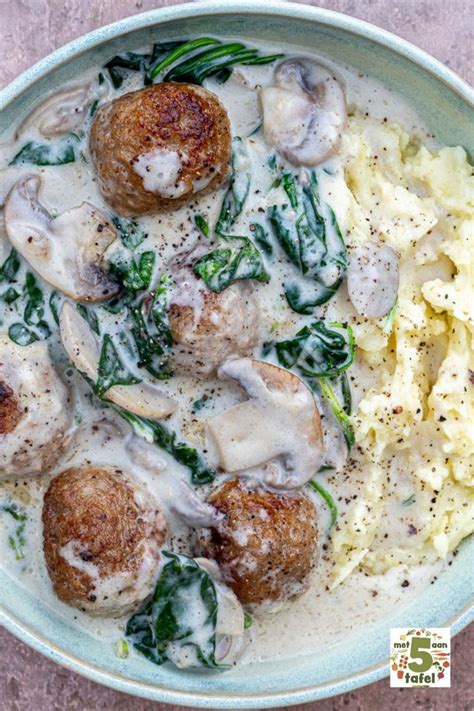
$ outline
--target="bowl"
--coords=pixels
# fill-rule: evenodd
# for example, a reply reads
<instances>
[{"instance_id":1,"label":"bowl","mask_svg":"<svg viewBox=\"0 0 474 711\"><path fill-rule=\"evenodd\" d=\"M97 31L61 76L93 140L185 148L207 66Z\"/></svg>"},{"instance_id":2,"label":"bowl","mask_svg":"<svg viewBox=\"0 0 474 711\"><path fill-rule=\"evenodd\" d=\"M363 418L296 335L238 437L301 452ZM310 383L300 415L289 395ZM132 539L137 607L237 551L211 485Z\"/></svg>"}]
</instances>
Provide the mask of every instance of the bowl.
<instances>
[{"instance_id":1,"label":"bowl","mask_svg":"<svg viewBox=\"0 0 474 711\"><path fill-rule=\"evenodd\" d=\"M344 692L380 679L388 673L389 631L390 627L450 627L455 634L472 619L472 572L474 568L474 542L472 538L463 542L451 566L415 601L375 624L348 635L346 639L317 654L274 662L238 667L222 674L183 672L167 666L156 667L137 655L122 661L114 656L110 643L101 642L74 628L28 592L3 569L0 573L1 620L9 631L51 659L98 682L127 693L163 702L214 708L263 708L308 702ZM241 36L249 40L267 40L275 44L287 40L306 48L314 47L329 59L340 60L382 81L412 104L441 142L447 145L462 145L474 155L473 92L458 76L421 50L389 33L353 18L317 8L279 2L254 3L235 0L231 3L207 2L174 6L131 17L90 33L57 50L16 79L0 93L0 134L39 97L59 84L72 80L82 71L122 50L151 44L155 40L203 34Z\"/></svg>"}]
</instances>

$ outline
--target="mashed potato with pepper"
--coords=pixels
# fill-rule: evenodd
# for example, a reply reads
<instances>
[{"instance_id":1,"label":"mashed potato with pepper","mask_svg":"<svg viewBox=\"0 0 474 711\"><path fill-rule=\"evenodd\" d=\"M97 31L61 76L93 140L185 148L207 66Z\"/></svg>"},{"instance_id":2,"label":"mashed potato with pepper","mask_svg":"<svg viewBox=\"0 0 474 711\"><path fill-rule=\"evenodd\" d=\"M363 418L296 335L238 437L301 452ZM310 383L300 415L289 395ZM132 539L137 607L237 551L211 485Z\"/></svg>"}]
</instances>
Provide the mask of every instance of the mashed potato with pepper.
<instances>
[{"instance_id":1,"label":"mashed potato with pepper","mask_svg":"<svg viewBox=\"0 0 474 711\"><path fill-rule=\"evenodd\" d=\"M344 140L343 155L345 184L338 187L341 199L333 204L339 221L346 231L348 244L366 241L374 232L397 251L400 259L400 284L398 302L389 318L354 324L358 360L376 374L376 385L365 392L352 419L359 457L367 463L362 489L331 538L335 562L333 584L341 583L358 564L368 573L380 573L400 564L422 564L446 557L474 528L474 298L474 178L464 150L460 147L431 150L416 144L400 126L354 115ZM383 521L395 514L406 522L405 535L388 534Z\"/></svg>"}]
</instances>

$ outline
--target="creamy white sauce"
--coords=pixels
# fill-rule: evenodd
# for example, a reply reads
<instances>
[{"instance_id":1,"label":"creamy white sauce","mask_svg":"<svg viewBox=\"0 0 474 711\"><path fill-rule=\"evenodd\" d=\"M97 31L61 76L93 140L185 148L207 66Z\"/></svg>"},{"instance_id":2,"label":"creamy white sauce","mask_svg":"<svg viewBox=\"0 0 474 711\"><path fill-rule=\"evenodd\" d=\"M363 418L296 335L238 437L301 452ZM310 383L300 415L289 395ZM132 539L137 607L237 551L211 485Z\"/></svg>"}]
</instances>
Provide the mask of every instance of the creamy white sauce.
<instances>
[{"instance_id":1,"label":"creamy white sauce","mask_svg":"<svg viewBox=\"0 0 474 711\"><path fill-rule=\"evenodd\" d=\"M19 504L27 513L23 559L16 560L7 538L17 523L5 511L1 512L1 563L8 574L71 625L87 630L92 636L113 641L123 636L125 619L98 620L66 605L54 596L42 556L41 500L52 477L67 467L85 464L118 466L147 485L161 506L168 523L168 546L179 552L192 553L193 534L177 513L176 497L181 495L177 480L189 481L187 470L162 451L137 439L112 411L92 407L87 388L78 375L65 370L64 352L53 338L52 350L63 364L64 375L74 393L76 430L71 448L51 472L32 481L0 485L0 500ZM247 647L241 663L309 654L321 650L407 603L421 593L443 566L409 568L398 566L385 575L368 577L356 571L341 585L333 590L325 588L331 565L323 553L307 594L282 609L253 618L252 642ZM273 177L268 169L269 150L258 130L260 118L256 88L271 84L272 67L240 67L225 85L210 79L206 85L223 100L229 113L234 134L242 137L252 166L252 181L246 208L233 227L233 234L246 234L273 197L281 196L281 187L272 188ZM55 167L7 166L26 140L40 139L37 128L24 124L20 140L14 140L16 126L2 136L0 155L0 206L17 178L33 171L42 177L41 199L54 215L88 200L106 214L111 212L100 195L84 141L80 144L80 158L74 163ZM167 424L193 445L206 451L205 422L247 398L239 386L229 381L212 380L207 382L177 376L162 385L179 406ZM173 212L139 219L148 236L143 246L157 251L159 268L181 251L190 249L198 237L193 218L198 211L213 225L217 219L223 188ZM349 111L356 107L381 119L388 116L429 143L433 141L411 107L376 82L340 64L335 69L344 82ZM287 261L274 259L271 283L266 285L256 283L254 287L261 312L262 334L280 340L291 335L306 321L288 308L281 285L290 272ZM178 178L182 158L176 152L161 150L140 156L134 166L146 189L166 197L177 197L182 191ZM348 474L342 471L340 435L322 404L325 443L336 443L334 459L337 469L327 475L326 483L335 494L341 519L364 483L364 467L355 451L356 463ZM338 214L338 204L345 199L341 161L336 157L326 164L328 172L318 171L321 194ZM350 372L355 405L379 376L356 360ZM390 537L406 530L410 512L392 500L383 521ZM330 318L355 317L344 287L319 313ZM321 546L330 517L320 498L309 492L317 509ZM111 89L109 98L141 87L140 73L130 73L118 93ZM193 284L174 297L180 303L195 306L198 301ZM5 331L16 318L15 307L3 309L0 326ZM297 47L285 45L277 49L298 56L302 54ZM98 67L78 79L87 83L97 76ZM410 494L410 484L404 484L405 473L393 471ZM0 254L6 255L10 249L2 237ZM198 496L205 499L209 486L197 489ZM192 409L193 403L201 399L204 404L198 412ZM67 549L65 557L75 554ZM247 532L240 532L243 541Z\"/></svg>"}]
</instances>

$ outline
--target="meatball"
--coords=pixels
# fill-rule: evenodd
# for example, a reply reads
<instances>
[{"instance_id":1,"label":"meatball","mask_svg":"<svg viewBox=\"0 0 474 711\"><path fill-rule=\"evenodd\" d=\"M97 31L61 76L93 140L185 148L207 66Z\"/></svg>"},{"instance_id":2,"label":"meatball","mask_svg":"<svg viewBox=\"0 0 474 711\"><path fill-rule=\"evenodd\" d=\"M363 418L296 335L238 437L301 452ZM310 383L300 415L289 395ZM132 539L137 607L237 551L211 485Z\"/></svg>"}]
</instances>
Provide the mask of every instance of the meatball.
<instances>
[{"instance_id":1,"label":"meatball","mask_svg":"<svg viewBox=\"0 0 474 711\"><path fill-rule=\"evenodd\" d=\"M209 378L215 375L219 364L230 355L249 355L258 341L259 333L259 312L257 302L250 286L241 282L235 282L220 293L212 292L192 275L189 281L180 289L179 282L171 298L168 316L174 345L172 355L173 370L178 373ZM186 288L194 282L192 289Z\"/></svg>"},{"instance_id":2,"label":"meatball","mask_svg":"<svg viewBox=\"0 0 474 711\"><path fill-rule=\"evenodd\" d=\"M309 574L315 562L317 540L315 508L310 500L301 494L277 494L247 480L234 478L226 482L207 499L224 517L201 539L205 554L219 564L225 581L232 589L242 603L256 603L282 601L299 595L306 589Z\"/></svg>"},{"instance_id":3,"label":"meatball","mask_svg":"<svg viewBox=\"0 0 474 711\"><path fill-rule=\"evenodd\" d=\"M228 175L231 150L231 129L226 110L214 94L199 86L174 83L161 83L121 96L97 110L90 132L90 150L98 176L100 188L106 200L121 215L130 216L173 209L187 202L197 195L216 189Z\"/></svg>"},{"instance_id":4,"label":"meatball","mask_svg":"<svg viewBox=\"0 0 474 711\"><path fill-rule=\"evenodd\" d=\"M136 609L151 595L157 577L161 546L165 538L166 522L148 492L117 469L89 466L68 469L52 480L44 498L43 511L43 540L45 560L55 593L61 600L94 616L120 616Z\"/></svg>"},{"instance_id":5,"label":"meatball","mask_svg":"<svg viewBox=\"0 0 474 711\"><path fill-rule=\"evenodd\" d=\"M37 475L53 466L63 453L70 440L70 412L68 391L55 370L45 343L36 342L24 347L18 346L6 336L0 336L0 479L27 477Z\"/></svg>"}]
</instances>

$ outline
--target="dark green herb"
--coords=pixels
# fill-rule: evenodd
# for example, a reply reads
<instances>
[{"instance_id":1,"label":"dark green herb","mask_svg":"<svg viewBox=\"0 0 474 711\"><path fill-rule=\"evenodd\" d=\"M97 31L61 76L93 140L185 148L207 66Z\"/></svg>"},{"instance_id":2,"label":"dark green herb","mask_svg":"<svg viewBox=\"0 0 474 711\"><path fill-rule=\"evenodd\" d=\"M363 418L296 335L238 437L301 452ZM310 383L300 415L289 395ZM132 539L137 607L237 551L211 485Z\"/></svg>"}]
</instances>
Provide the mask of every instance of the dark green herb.
<instances>
[{"instance_id":1,"label":"dark green herb","mask_svg":"<svg viewBox=\"0 0 474 711\"><path fill-rule=\"evenodd\" d=\"M196 214L194 219L195 221L196 226L201 233L202 233L204 237L209 238L210 234L210 229L209 225L203 216L199 214Z\"/></svg>"},{"instance_id":2,"label":"dark green herb","mask_svg":"<svg viewBox=\"0 0 474 711\"><path fill-rule=\"evenodd\" d=\"M40 166L57 165L61 165L74 162L76 158L74 147L71 143L71 138L77 139L74 134L70 134L69 137L59 142L41 143L37 141L31 141L25 144L8 165L27 164L32 164Z\"/></svg>"},{"instance_id":3,"label":"dark green herb","mask_svg":"<svg viewBox=\"0 0 474 711\"><path fill-rule=\"evenodd\" d=\"M244 612L244 629L247 629L251 627L253 623L253 619L251 615L247 612Z\"/></svg>"},{"instance_id":4,"label":"dark green herb","mask_svg":"<svg viewBox=\"0 0 474 711\"><path fill-rule=\"evenodd\" d=\"M146 238L147 234L138 224L135 220L127 221L116 216L111 219L112 220L112 221L118 232L125 247L132 251L138 247Z\"/></svg>"},{"instance_id":5,"label":"dark green herb","mask_svg":"<svg viewBox=\"0 0 474 711\"><path fill-rule=\"evenodd\" d=\"M210 289L215 292L221 292L236 280L247 279L253 279L263 282L268 282L271 278L266 271L261 254L249 239L244 237L233 237L221 235L221 239L225 241L229 246L217 248L200 258L194 265L194 270L203 280Z\"/></svg>"},{"instance_id":6,"label":"dark green herb","mask_svg":"<svg viewBox=\"0 0 474 711\"><path fill-rule=\"evenodd\" d=\"M336 292L340 285L347 266L345 245L334 214L330 206L321 203L316 175L313 170L309 183L303 186L298 185L295 177L287 173L280 178L291 205L275 205L269 208L268 215L269 222L282 249L304 279L289 280L285 285L286 297L291 308L301 314L310 315L315 307L328 301Z\"/></svg>"},{"instance_id":7,"label":"dark green herb","mask_svg":"<svg viewBox=\"0 0 474 711\"><path fill-rule=\"evenodd\" d=\"M145 251L139 256L138 260L134 257L130 257L120 252L115 255L109 262L109 267L111 274L121 282L126 290L130 292L136 292L145 290L149 287L153 273L155 262L155 253L152 251Z\"/></svg>"},{"instance_id":8,"label":"dark green herb","mask_svg":"<svg viewBox=\"0 0 474 711\"><path fill-rule=\"evenodd\" d=\"M276 343L275 348L279 362L285 367L289 369L296 367L303 375L310 377L333 377L344 371L352 364L354 357L355 343L352 328L333 321L327 329L324 321L318 320L300 330L294 338Z\"/></svg>"},{"instance_id":9,"label":"dark green herb","mask_svg":"<svg viewBox=\"0 0 474 711\"><path fill-rule=\"evenodd\" d=\"M415 503L416 499L416 498L415 494L413 494L410 496L402 502L402 505L406 507L409 506L410 506Z\"/></svg>"},{"instance_id":10,"label":"dark green herb","mask_svg":"<svg viewBox=\"0 0 474 711\"><path fill-rule=\"evenodd\" d=\"M217 234L227 233L234 223L242 211L244 204L249 192L251 179L251 166L241 138L236 136L233 140L232 161L232 172L228 189L225 195L218 220L215 229Z\"/></svg>"},{"instance_id":11,"label":"dark green herb","mask_svg":"<svg viewBox=\"0 0 474 711\"><path fill-rule=\"evenodd\" d=\"M186 648L195 654L195 665L212 669L226 668L216 662L215 657L216 635L215 631L218 606L216 590L210 575L191 558L165 551L161 553L169 561L163 567L152 599L143 610L131 617L126 628L126 634L131 640L136 649L148 659L158 665L179 658L179 650ZM183 616L186 611L188 616L191 605L193 610L198 610L191 621Z\"/></svg>"},{"instance_id":12,"label":"dark green herb","mask_svg":"<svg viewBox=\"0 0 474 711\"><path fill-rule=\"evenodd\" d=\"M100 327L98 318L96 312L91 308L81 304L77 304L76 307L77 310L88 324L93 331L98 335L100 335Z\"/></svg>"},{"instance_id":13,"label":"dark green herb","mask_svg":"<svg viewBox=\"0 0 474 711\"><path fill-rule=\"evenodd\" d=\"M334 416L341 426L348 449L352 447L355 441L354 432L347 413L344 408L340 403L336 395L330 379L326 378L320 378L317 382L322 395L327 402ZM311 386L311 381L307 381L310 386Z\"/></svg>"},{"instance_id":14,"label":"dark green herb","mask_svg":"<svg viewBox=\"0 0 474 711\"><path fill-rule=\"evenodd\" d=\"M8 333L10 338L19 345L24 346L29 345L38 340L46 339L51 335L51 331L47 321L44 320L44 314L45 308L43 292L38 286L35 278L32 273L27 272L23 289L22 298L26 301L23 313L24 323L16 323L10 326Z\"/></svg>"},{"instance_id":15,"label":"dark green herb","mask_svg":"<svg viewBox=\"0 0 474 711\"><path fill-rule=\"evenodd\" d=\"M57 325L59 325L59 320L60 306L63 301L63 297L58 292L54 291L50 294L49 301L49 307L52 314L54 320Z\"/></svg>"},{"instance_id":16,"label":"dark green herb","mask_svg":"<svg viewBox=\"0 0 474 711\"><path fill-rule=\"evenodd\" d=\"M331 494L320 484L314 480L310 480L308 483L323 499L326 503L330 512L331 517L329 529L333 527L337 519L338 512L337 507Z\"/></svg>"},{"instance_id":17,"label":"dark green herb","mask_svg":"<svg viewBox=\"0 0 474 711\"><path fill-rule=\"evenodd\" d=\"M8 257L0 267L0 282L5 281L9 282L13 282L20 267L20 260L15 250L12 248Z\"/></svg>"},{"instance_id":18,"label":"dark green herb","mask_svg":"<svg viewBox=\"0 0 474 711\"><path fill-rule=\"evenodd\" d=\"M250 224L250 228L253 233L256 244L267 254L270 256L273 252L273 248L268 236L262 225L256 223Z\"/></svg>"},{"instance_id":19,"label":"dark green herb","mask_svg":"<svg viewBox=\"0 0 474 711\"><path fill-rule=\"evenodd\" d=\"M25 513L20 513L15 503L10 505L4 505L0 507L1 510L11 515L18 524L12 534L8 538L9 545L15 554L16 560L21 560L25 558L25 555L23 549L26 544L24 533L27 517Z\"/></svg>"},{"instance_id":20,"label":"dark green herb","mask_svg":"<svg viewBox=\"0 0 474 711\"><path fill-rule=\"evenodd\" d=\"M96 392L100 398L105 394L108 389L115 385L129 385L142 382L137 378L127 369L119 355L112 339L107 333L103 338L98 367L98 378L95 387Z\"/></svg>"},{"instance_id":21,"label":"dark green herb","mask_svg":"<svg viewBox=\"0 0 474 711\"><path fill-rule=\"evenodd\" d=\"M198 485L208 483L214 480L215 476L215 472L209 468L195 449L184 443L177 441L177 437L175 432L169 430L159 422L140 417L132 413L122 410L118 408L114 408L122 418L126 420L133 428L136 434L150 443L154 443L173 457L176 461L189 469L191 473L192 483Z\"/></svg>"},{"instance_id":22,"label":"dark green herb","mask_svg":"<svg viewBox=\"0 0 474 711\"><path fill-rule=\"evenodd\" d=\"M208 395L204 394L201 398L195 401L192 406L192 411L194 412L198 412L202 410L205 406L209 399Z\"/></svg>"},{"instance_id":23,"label":"dark green herb","mask_svg":"<svg viewBox=\"0 0 474 711\"><path fill-rule=\"evenodd\" d=\"M9 327L8 334L10 339L18 345L23 346L29 345L34 342L39 340L39 338L35 332L20 323L15 323Z\"/></svg>"},{"instance_id":24,"label":"dark green herb","mask_svg":"<svg viewBox=\"0 0 474 711\"><path fill-rule=\"evenodd\" d=\"M15 301L20 297L20 293L12 287L9 287L1 296L2 300L4 300L7 304L11 304Z\"/></svg>"}]
</instances>

